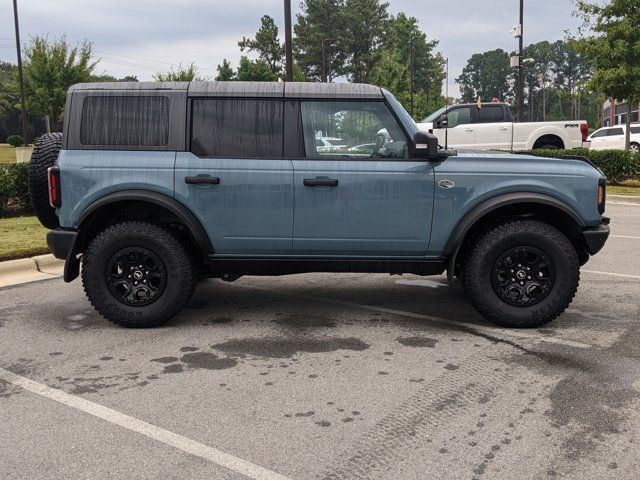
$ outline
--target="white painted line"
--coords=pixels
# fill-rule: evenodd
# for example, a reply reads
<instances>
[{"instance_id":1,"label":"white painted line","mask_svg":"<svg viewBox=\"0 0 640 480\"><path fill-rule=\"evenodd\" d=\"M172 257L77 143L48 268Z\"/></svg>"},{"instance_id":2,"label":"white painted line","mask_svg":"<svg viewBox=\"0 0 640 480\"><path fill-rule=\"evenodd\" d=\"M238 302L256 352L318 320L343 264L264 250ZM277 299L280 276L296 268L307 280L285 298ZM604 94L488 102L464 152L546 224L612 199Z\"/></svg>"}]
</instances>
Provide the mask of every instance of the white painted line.
<instances>
[{"instance_id":1,"label":"white painted line","mask_svg":"<svg viewBox=\"0 0 640 480\"><path fill-rule=\"evenodd\" d=\"M317 297L305 297L307 298L326 301L356 308L390 314L400 316L425 320L435 323L448 325L455 324L461 325L473 331L490 335L494 337L504 336L511 337L515 339L525 339L557 344L584 349L593 347L592 345L559 338L549 337L544 337L521 330L510 330L487 327L480 325L472 325L454 320L437 317L398 310L341 301Z\"/></svg>"},{"instance_id":2,"label":"white painted line","mask_svg":"<svg viewBox=\"0 0 640 480\"><path fill-rule=\"evenodd\" d=\"M586 270L582 269L581 272L593 274L612 276L624 278L640 279L640 276L636 275L621 274L609 272Z\"/></svg>"},{"instance_id":3,"label":"white painted line","mask_svg":"<svg viewBox=\"0 0 640 480\"><path fill-rule=\"evenodd\" d=\"M615 235L610 235L610 238L618 238L633 239L640 240L640 237L633 236Z\"/></svg>"},{"instance_id":4,"label":"white painted line","mask_svg":"<svg viewBox=\"0 0 640 480\"><path fill-rule=\"evenodd\" d=\"M201 458L255 480L291 480L290 478L259 466L247 461L180 435L109 408L87 400L47 386L0 368L0 379L34 393L134 432L138 433L187 453Z\"/></svg>"}]
</instances>

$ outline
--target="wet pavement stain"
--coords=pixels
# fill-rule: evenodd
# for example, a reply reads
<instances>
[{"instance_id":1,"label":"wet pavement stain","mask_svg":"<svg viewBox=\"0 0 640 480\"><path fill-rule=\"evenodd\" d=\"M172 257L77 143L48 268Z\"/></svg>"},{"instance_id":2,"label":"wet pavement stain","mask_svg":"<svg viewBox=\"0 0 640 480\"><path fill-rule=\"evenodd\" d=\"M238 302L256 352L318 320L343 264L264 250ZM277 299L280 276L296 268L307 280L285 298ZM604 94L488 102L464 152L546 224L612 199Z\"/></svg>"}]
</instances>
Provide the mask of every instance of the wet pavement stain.
<instances>
[{"instance_id":1,"label":"wet pavement stain","mask_svg":"<svg viewBox=\"0 0 640 480\"><path fill-rule=\"evenodd\" d=\"M312 328L323 327L332 328L336 326L335 322L325 317L317 315L288 315L286 316L280 316L273 321L274 323L287 328L295 329Z\"/></svg>"},{"instance_id":2,"label":"wet pavement stain","mask_svg":"<svg viewBox=\"0 0 640 480\"><path fill-rule=\"evenodd\" d=\"M171 364L173 365L169 365L165 366L162 373L167 374L171 374L180 373L184 371L184 366L180 364Z\"/></svg>"},{"instance_id":3,"label":"wet pavement stain","mask_svg":"<svg viewBox=\"0 0 640 480\"><path fill-rule=\"evenodd\" d=\"M431 338L415 336L416 337L400 337L396 340L401 344L408 347L427 348L435 348L435 346L439 341Z\"/></svg>"},{"instance_id":4,"label":"wet pavement stain","mask_svg":"<svg viewBox=\"0 0 640 480\"><path fill-rule=\"evenodd\" d=\"M195 347L186 346L181 348L180 347L180 352L195 352L200 350L199 348Z\"/></svg>"},{"instance_id":5,"label":"wet pavement stain","mask_svg":"<svg viewBox=\"0 0 640 480\"><path fill-rule=\"evenodd\" d=\"M311 353L326 353L341 350L364 351L370 346L358 338L319 338L297 337L292 338L272 337L262 337L264 338L234 339L220 344L212 345L211 349L222 351L229 355L241 357L250 356L272 358L288 358L300 352Z\"/></svg>"},{"instance_id":6,"label":"wet pavement stain","mask_svg":"<svg viewBox=\"0 0 640 480\"><path fill-rule=\"evenodd\" d=\"M174 363L180 360L176 357L172 357L171 356L167 357L162 357L149 360L152 362L156 362L165 364Z\"/></svg>"},{"instance_id":7,"label":"wet pavement stain","mask_svg":"<svg viewBox=\"0 0 640 480\"><path fill-rule=\"evenodd\" d=\"M198 352L194 353L187 353L179 359L190 367L211 370L221 370L235 367L238 362L232 358L220 358L211 353L205 352Z\"/></svg>"}]
</instances>

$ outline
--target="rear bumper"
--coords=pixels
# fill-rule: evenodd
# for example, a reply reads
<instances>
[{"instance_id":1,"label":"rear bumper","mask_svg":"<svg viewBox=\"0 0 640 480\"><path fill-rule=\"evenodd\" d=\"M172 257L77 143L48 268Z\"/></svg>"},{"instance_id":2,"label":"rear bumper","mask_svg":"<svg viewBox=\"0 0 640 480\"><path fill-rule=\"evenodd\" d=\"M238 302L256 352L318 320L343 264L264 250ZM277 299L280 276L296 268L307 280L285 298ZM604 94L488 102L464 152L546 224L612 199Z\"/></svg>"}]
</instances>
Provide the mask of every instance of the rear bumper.
<instances>
[{"instance_id":1,"label":"rear bumper","mask_svg":"<svg viewBox=\"0 0 640 480\"><path fill-rule=\"evenodd\" d=\"M584 230L583 234L588 253L591 255L598 253L604 246L610 234L610 229L609 225L610 219L605 217L604 217L601 223L596 227L589 228Z\"/></svg>"},{"instance_id":2,"label":"rear bumper","mask_svg":"<svg viewBox=\"0 0 640 480\"><path fill-rule=\"evenodd\" d=\"M47 243L50 250L56 258L66 260L74 246L77 238L78 232L73 230L62 229L61 228L51 231L47 235Z\"/></svg>"}]
</instances>

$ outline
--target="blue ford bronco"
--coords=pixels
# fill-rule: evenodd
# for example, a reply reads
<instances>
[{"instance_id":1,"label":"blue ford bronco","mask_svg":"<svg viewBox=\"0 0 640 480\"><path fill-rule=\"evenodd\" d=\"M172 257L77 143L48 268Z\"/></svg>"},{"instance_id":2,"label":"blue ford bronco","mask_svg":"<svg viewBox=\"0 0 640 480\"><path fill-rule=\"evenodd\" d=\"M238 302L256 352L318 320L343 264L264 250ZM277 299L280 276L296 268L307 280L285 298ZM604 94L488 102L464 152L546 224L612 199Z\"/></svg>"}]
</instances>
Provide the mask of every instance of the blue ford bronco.
<instances>
[{"instance_id":1,"label":"blue ford bronco","mask_svg":"<svg viewBox=\"0 0 640 480\"><path fill-rule=\"evenodd\" d=\"M55 256L66 260L64 278L68 283L80 275L89 300L103 317L123 327L156 327L176 315L188 302L199 279L212 277L231 282L244 275L279 275L312 272L348 272L432 275L448 273L449 281L458 276L473 306L493 323L509 327L538 327L558 317L572 301L579 284L580 267L602 248L609 235L608 219L604 217L606 180L600 171L583 158L546 159L528 155L458 153L442 149L434 135L421 131L391 93L375 86L354 84L218 82L179 83L102 83L74 85L68 92L63 132L42 136L31 159L29 181L33 206L42 224L51 229L47 243Z\"/></svg>"}]
</instances>

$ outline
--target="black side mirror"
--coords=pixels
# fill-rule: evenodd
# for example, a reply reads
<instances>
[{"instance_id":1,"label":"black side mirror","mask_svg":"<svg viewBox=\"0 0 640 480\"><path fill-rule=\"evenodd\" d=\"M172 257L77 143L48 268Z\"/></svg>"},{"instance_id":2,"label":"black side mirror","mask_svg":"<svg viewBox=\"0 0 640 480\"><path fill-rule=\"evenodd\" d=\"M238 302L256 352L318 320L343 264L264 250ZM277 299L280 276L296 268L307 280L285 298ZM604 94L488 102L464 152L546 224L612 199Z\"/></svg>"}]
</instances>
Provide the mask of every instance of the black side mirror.
<instances>
[{"instance_id":1,"label":"black side mirror","mask_svg":"<svg viewBox=\"0 0 640 480\"><path fill-rule=\"evenodd\" d=\"M413 158L425 158L429 159L438 155L439 146L438 142L438 138L434 135L424 132L418 132L414 134L413 148Z\"/></svg>"},{"instance_id":2,"label":"black side mirror","mask_svg":"<svg viewBox=\"0 0 640 480\"><path fill-rule=\"evenodd\" d=\"M433 124L433 128L435 129L439 129L448 128L448 116L447 114L443 114L436 119Z\"/></svg>"}]
</instances>

